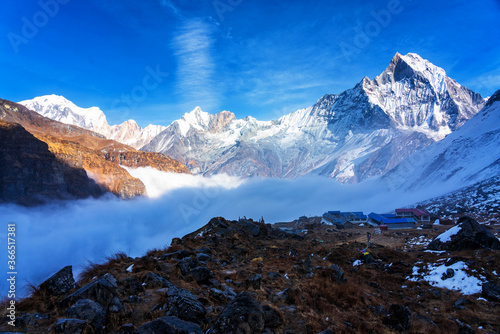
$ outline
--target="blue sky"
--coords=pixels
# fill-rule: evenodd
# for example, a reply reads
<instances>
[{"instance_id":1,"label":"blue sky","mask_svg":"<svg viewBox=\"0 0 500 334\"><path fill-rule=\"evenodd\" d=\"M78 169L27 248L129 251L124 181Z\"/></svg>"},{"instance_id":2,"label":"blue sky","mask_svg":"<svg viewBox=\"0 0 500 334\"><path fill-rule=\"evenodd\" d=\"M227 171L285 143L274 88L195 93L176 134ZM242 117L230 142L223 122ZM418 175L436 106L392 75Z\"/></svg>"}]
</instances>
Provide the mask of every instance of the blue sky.
<instances>
[{"instance_id":1,"label":"blue sky","mask_svg":"<svg viewBox=\"0 0 500 334\"><path fill-rule=\"evenodd\" d=\"M491 0L475 1L422 1L400 0L348 1L176 0L85 0L57 0L25 1L5 0L0 20L0 98L18 101L52 93L64 96L82 107L99 106L106 114L111 125L133 118L143 127L150 123L167 125L198 105L211 114L225 109L232 111L240 118L250 115L263 120L274 119L297 109L310 106L326 93L338 93L352 87L366 75L372 79L385 69L395 53L415 52L446 70L449 76L484 96L490 95L500 87L500 2Z\"/></svg>"}]
</instances>

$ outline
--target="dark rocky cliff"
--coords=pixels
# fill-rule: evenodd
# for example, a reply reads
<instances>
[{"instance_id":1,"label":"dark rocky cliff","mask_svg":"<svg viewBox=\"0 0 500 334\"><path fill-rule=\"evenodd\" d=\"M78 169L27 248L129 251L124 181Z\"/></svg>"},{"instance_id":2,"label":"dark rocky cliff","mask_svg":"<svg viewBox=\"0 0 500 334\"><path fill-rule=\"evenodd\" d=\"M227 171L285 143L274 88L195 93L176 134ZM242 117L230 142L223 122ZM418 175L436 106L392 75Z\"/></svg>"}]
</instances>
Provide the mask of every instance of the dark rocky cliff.
<instances>
[{"instance_id":1,"label":"dark rocky cliff","mask_svg":"<svg viewBox=\"0 0 500 334\"><path fill-rule=\"evenodd\" d=\"M41 203L45 199L65 199L95 197L101 196L104 192L93 180L89 179L84 169L70 167L60 162L53 153L49 151L47 144L37 139L20 125L6 122L0 120L0 165L0 202L14 202L19 204L30 205Z\"/></svg>"}]
</instances>

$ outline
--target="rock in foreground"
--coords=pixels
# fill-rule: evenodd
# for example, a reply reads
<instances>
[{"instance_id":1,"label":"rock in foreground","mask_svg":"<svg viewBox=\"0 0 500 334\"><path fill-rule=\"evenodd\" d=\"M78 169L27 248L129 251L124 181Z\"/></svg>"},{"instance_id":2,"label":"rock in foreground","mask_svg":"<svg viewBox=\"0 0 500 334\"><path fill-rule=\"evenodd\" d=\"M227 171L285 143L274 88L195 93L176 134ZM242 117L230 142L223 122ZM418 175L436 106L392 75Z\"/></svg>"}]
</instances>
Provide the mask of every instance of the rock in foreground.
<instances>
[{"instance_id":1,"label":"rock in foreground","mask_svg":"<svg viewBox=\"0 0 500 334\"><path fill-rule=\"evenodd\" d=\"M440 251L444 250L449 251L458 251L472 249L478 249L484 247L496 250L500 250L500 241L489 231L475 220L465 215L464 217L460 218L456 226L454 226L434 239L428 246L428 249Z\"/></svg>"}]
</instances>

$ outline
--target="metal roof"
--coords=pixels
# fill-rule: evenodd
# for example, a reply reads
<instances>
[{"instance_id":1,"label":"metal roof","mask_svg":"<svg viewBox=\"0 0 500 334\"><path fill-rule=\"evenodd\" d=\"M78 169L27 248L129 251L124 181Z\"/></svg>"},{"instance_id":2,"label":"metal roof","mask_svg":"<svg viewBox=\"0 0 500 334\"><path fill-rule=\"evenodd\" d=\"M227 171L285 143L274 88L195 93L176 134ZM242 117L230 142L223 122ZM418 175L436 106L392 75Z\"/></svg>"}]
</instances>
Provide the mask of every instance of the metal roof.
<instances>
[{"instance_id":1,"label":"metal roof","mask_svg":"<svg viewBox=\"0 0 500 334\"><path fill-rule=\"evenodd\" d=\"M380 223L381 222L385 219L384 217L376 213L373 212L368 215L368 217L369 217L376 221Z\"/></svg>"}]
</instances>

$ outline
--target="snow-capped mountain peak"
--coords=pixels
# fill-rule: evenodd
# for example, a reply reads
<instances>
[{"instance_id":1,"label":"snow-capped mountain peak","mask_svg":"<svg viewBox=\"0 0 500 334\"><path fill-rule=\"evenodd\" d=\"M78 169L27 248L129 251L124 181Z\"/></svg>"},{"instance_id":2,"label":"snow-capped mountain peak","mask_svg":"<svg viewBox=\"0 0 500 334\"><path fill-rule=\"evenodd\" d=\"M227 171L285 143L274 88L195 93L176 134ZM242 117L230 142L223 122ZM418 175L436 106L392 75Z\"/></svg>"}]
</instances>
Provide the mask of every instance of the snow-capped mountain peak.
<instances>
[{"instance_id":1,"label":"snow-capped mountain peak","mask_svg":"<svg viewBox=\"0 0 500 334\"><path fill-rule=\"evenodd\" d=\"M485 102L481 96L460 85L454 80L446 76L445 70L433 64L413 52L403 56L397 53L383 72L372 81L365 78L362 82L363 88L371 103L380 107L390 118L392 125L402 129L408 129L424 133L435 140L441 140L448 134L457 129L478 112Z\"/></svg>"},{"instance_id":2,"label":"snow-capped mountain peak","mask_svg":"<svg viewBox=\"0 0 500 334\"><path fill-rule=\"evenodd\" d=\"M250 116L238 120L232 112L224 111L212 115L197 107L167 127L151 126L141 130L133 120L105 130L105 136L139 147L140 143L144 143L142 150L160 152L183 162L195 173L211 174L224 173L241 176L297 177L308 174L325 175L343 182L359 182L370 177L386 173L412 154L433 143L439 141L458 129L481 109L486 101L480 96L447 77L445 71L416 54L401 55L397 52L383 72L374 79L364 77L352 88L338 94L326 94L311 107L295 111L272 121L260 121ZM51 118L72 115L76 120L79 116L79 110L60 100L58 104L68 108L45 108L41 101L38 105L40 111L48 109L53 113Z\"/></svg>"},{"instance_id":3,"label":"snow-capped mountain peak","mask_svg":"<svg viewBox=\"0 0 500 334\"><path fill-rule=\"evenodd\" d=\"M209 125L211 119L211 115L209 113L205 112L198 106L195 109L188 113L185 113L180 120L175 121L178 125L182 135L185 136L190 129L193 128L198 130L202 130L206 129Z\"/></svg>"},{"instance_id":4,"label":"snow-capped mountain peak","mask_svg":"<svg viewBox=\"0 0 500 334\"><path fill-rule=\"evenodd\" d=\"M34 110L43 116L53 119L66 124L76 125L102 134L109 125L103 112L98 107L82 108L77 106L72 102L61 96L53 94L37 97L33 99L19 102L21 104L32 110Z\"/></svg>"},{"instance_id":5,"label":"snow-capped mountain peak","mask_svg":"<svg viewBox=\"0 0 500 334\"><path fill-rule=\"evenodd\" d=\"M380 84L393 83L411 78L412 76L419 75L427 80L435 91L440 94L444 93L447 87L446 84L446 74L445 70L433 64L427 60L414 53L409 53L404 56L398 53L396 53L386 70L380 75L376 77L374 81L380 83Z\"/></svg>"},{"instance_id":6,"label":"snow-capped mountain peak","mask_svg":"<svg viewBox=\"0 0 500 334\"><path fill-rule=\"evenodd\" d=\"M186 136L191 129L199 131L207 131L211 133L219 132L226 126L234 120L236 120L235 116L232 112L226 111L222 111L214 115L208 113L203 111L200 107L196 107L193 111L184 114L182 118L173 122L178 126L181 136Z\"/></svg>"},{"instance_id":7,"label":"snow-capped mountain peak","mask_svg":"<svg viewBox=\"0 0 500 334\"><path fill-rule=\"evenodd\" d=\"M397 53L386 68L374 81L365 76L357 85L339 94L324 95L314 106L291 113L276 120L264 122L248 117L237 120L230 112L208 115L197 108L183 117L169 131L168 128L142 149L164 153L186 163L193 171L207 174L226 173L242 176L263 176L296 177L310 173L329 176L344 182L358 182L371 176L383 174L414 152L444 137L460 127L480 110L485 103L481 97L447 77L444 70L415 54L401 55ZM218 127L212 126L217 118Z\"/></svg>"},{"instance_id":8,"label":"snow-capped mountain peak","mask_svg":"<svg viewBox=\"0 0 500 334\"><path fill-rule=\"evenodd\" d=\"M77 106L72 102L62 96L53 94L37 97L30 100L21 101L19 103L36 112L48 118L67 124L75 125L101 134L110 139L116 140L136 148L140 148L166 128L162 126L150 125L143 130L134 120L128 120L119 125L114 125L110 126L103 111L99 107L82 108Z\"/></svg>"}]
</instances>

